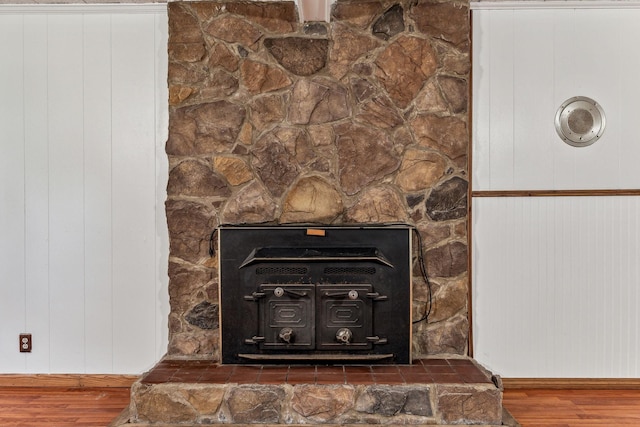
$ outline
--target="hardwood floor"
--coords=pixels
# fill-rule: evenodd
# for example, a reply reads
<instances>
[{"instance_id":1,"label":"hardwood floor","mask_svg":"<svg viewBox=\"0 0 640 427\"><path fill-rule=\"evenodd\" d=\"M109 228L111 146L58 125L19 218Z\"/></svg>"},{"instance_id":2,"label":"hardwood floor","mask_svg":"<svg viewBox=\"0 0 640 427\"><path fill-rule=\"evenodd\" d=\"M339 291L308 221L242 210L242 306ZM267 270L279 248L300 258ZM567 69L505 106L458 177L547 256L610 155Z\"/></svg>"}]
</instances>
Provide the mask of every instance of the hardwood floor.
<instances>
[{"instance_id":1,"label":"hardwood floor","mask_svg":"<svg viewBox=\"0 0 640 427\"><path fill-rule=\"evenodd\" d=\"M88 388L32 387L0 387L0 426L51 427L108 426L123 410L129 403L130 392L129 388Z\"/></svg>"},{"instance_id":2,"label":"hardwood floor","mask_svg":"<svg viewBox=\"0 0 640 427\"><path fill-rule=\"evenodd\" d=\"M525 389L521 390L506 390L503 397L503 405L523 427L595 427L640 426L640 390L559 390L537 389Z\"/></svg>"},{"instance_id":3,"label":"hardwood floor","mask_svg":"<svg viewBox=\"0 0 640 427\"><path fill-rule=\"evenodd\" d=\"M504 405L523 427L620 427L640 426L640 390L569 390L524 389L504 391ZM0 426L57 427L75 427L108 426L129 403L129 388L72 388L50 387L0 387Z\"/></svg>"}]
</instances>

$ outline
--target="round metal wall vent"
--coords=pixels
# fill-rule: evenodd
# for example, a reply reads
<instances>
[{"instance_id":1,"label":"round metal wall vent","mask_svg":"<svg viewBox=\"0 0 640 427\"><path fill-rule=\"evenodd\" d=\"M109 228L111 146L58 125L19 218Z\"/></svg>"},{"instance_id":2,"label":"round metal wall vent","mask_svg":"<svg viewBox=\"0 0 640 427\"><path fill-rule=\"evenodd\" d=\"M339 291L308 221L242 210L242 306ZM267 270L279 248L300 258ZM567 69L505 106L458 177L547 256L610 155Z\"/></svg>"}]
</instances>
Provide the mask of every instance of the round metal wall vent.
<instances>
[{"instance_id":1,"label":"round metal wall vent","mask_svg":"<svg viewBox=\"0 0 640 427\"><path fill-rule=\"evenodd\" d=\"M577 147L589 146L598 140L602 135L604 131L606 123L604 111L598 103L588 97L580 96L576 96L565 101L559 108L556 113L555 120L555 127L558 134L563 141L570 145Z\"/></svg>"}]
</instances>

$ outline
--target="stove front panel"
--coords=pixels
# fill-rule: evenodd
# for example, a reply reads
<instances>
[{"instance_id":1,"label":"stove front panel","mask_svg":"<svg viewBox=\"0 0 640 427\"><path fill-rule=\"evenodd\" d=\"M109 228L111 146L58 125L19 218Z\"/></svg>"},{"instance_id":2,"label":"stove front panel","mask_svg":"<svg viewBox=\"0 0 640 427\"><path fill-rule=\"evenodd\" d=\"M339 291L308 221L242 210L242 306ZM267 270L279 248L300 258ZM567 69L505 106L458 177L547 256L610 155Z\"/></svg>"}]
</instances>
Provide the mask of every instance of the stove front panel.
<instances>
[{"instance_id":1,"label":"stove front panel","mask_svg":"<svg viewBox=\"0 0 640 427\"><path fill-rule=\"evenodd\" d=\"M285 226L261 227L236 227L226 226L219 229L221 341L222 363L308 363L312 362L347 363L410 363L411 338L411 230L410 226L342 227L327 227L320 230Z\"/></svg>"}]
</instances>

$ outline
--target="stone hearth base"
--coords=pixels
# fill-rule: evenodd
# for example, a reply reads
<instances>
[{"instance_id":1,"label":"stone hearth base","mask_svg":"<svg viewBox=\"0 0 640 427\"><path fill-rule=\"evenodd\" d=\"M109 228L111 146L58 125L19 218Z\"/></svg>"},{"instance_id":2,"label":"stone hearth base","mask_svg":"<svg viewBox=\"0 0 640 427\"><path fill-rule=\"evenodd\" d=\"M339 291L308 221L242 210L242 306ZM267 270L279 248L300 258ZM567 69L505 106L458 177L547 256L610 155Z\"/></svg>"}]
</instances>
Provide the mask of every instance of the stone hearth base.
<instances>
[{"instance_id":1,"label":"stone hearth base","mask_svg":"<svg viewBox=\"0 0 640 427\"><path fill-rule=\"evenodd\" d=\"M178 360L164 359L132 386L132 397L127 420L122 425L134 425L141 426L160 423L164 425L227 424L305 424L341 425L354 424L413 424L454 425L467 424L493 426L502 425L502 391L491 381L491 375L473 360L466 358L430 358L417 360L411 365L321 366L223 365L201 360Z\"/></svg>"}]
</instances>

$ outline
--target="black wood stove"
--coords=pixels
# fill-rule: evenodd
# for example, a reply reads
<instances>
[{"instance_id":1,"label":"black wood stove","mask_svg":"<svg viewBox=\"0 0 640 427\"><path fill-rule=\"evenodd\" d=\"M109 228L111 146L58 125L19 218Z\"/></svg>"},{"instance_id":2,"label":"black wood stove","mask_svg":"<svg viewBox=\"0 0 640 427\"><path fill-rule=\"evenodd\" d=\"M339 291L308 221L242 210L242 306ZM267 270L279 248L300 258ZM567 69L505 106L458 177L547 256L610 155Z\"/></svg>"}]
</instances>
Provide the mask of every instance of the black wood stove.
<instances>
[{"instance_id":1,"label":"black wood stove","mask_svg":"<svg viewBox=\"0 0 640 427\"><path fill-rule=\"evenodd\" d=\"M261 227L243 226L222 226L219 230L221 341L223 363L384 363L411 364L411 227L403 225L386 226L356 226L324 227L282 226Z\"/></svg>"}]
</instances>

